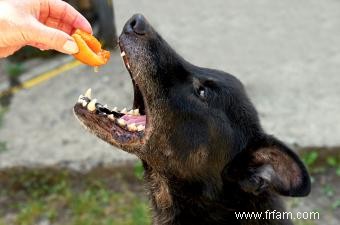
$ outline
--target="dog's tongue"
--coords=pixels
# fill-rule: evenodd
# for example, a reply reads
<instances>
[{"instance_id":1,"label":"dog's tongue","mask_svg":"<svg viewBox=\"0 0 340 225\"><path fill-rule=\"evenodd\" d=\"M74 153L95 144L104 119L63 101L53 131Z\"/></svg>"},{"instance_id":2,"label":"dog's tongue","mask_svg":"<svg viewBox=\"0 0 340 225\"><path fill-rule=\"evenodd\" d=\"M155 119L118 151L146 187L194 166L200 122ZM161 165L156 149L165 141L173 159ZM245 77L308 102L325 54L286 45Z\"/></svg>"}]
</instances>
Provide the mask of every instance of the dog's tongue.
<instances>
[{"instance_id":1,"label":"dog's tongue","mask_svg":"<svg viewBox=\"0 0 340 225\"><path fill-rule=\"evenodd\" d=\"M144 125L145 127L146 121L146 116L144 115L139 116L129 115L125 115L120 118L123 119L126 121L127 125L134 123L136 124L136 126L140 125Z\"/></svg>"}]
</instances>

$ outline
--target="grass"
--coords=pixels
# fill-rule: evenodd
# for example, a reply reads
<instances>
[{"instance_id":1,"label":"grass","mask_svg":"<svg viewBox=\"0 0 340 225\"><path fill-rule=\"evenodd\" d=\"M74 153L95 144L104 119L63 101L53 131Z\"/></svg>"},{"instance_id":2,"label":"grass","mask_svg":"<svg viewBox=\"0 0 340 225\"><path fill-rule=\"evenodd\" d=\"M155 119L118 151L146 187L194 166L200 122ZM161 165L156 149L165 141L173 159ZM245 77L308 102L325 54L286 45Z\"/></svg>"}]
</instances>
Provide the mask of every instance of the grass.
<instances>
[{"instance_id":1,"label":"grass","mask_svg":"<svg viewBox=\"0 0 340 225\"><path fill-rule=\"evenodd\" d=\"M336 176L340 176L340 154L338 153L339 149L324 149L317 151L315 150L304 152L301 157L304 163L307 167L309 171L312 175L325 172L326 170L330 168L335 171Z\"/></svg>"},{"instance_id":2,"label":"grass","mask_svg":"<svg viewBox=\"0 0 340 225\"><path fill-rule=\"evenodd\" d=\"M297 225L317 225L317 223L315 221L311 220L294 220L294 224Z\"/></svg>"},{"instance_id":3,"label":"grass","mask_svg":"<svg viewBox=\"0 0 340 225\"><path fill-rule=\"evenodd\" d=\"M143 179L144 173L144 169L141 161L139 161L135 164L134 169L134 173L137 178L141 180Z\"/></svg>"},{"instance_id":4,"label":"grass","mask_svg":"<svg viewBox=\"0 0 340 225\"><path fill-rule=\"evenodd\" d=\"M22 63L20 63L8 62L6 65L6 71L9 77L14 78L14 79L19 77L24 71L24 67L23 69Z\"/></svg>"},{"instance_id":5,"label":"grass","mask_svg":"<svg viewBox=\"0 0 340 225\"><path fill-rule=\"evenodd\" d=\"M141 225L151 224L149 205L142 183L143 168L140 162L136 164L121 167L109 168L97 168L85 173L76 172L64 169L50 168L29 168L13 168L0 172L0 225L34 225L42 223L44 220L49 222L45 224L64 225L132 225L136 224ZM305 162L309 169L314 172L319 186L320 171L315 173L314 168L325 167L333 169L338 167L340 162L337 154L329 154L324 157L319 154L307 152L303 157ZM327 198L330 204L330 208L335 212L340 207L340 203L336 193L336 186L329 184L322 184L320 193ZM300 225L314 225L316 221L294 221ZM300 199L296 199L296 201L292 203L292 207L298 207Z\"/></svg>"},{"instance_id":6,"label":"grass","mask_svg":"<svg viewBox=\"0 0 340 225\"><path fill-rule=\"evenodd\" d=\"M25 168L8 170L0 173L0 186L2 187L0 191L0 225L29 225L37 224L42 221L46 220L53 224L74 225L128 225L137 224L142 225L151 223L149 212L149 206L143 191L142 181L134 176L134 167L124 168L124 174L121 169L97 169L86 174L77 173L65 170L47 169L42 169L26 170ZM12 218L5 221L5 215L16 215Z\"/></svg>"},{"instance_id":7,"label":"grass","mask_svg":"<svg viewBox=\"0 0 340 225\"><path fill-rule=\"evenodd\" d=\"M340 207L339 190L340 163L340 159L339 148L322 148L318 149L303 149L302 151L301 158L306 166L311 176L312 183L312 191L310 199L313 198L317 198L320 203L320 211L322 211L322 215L326 217L325 214L331 218L338 214ZM305 201L300 198L296 198L288 201L288 207L293 209L299 208L304 204L300 204ZM294 224L300 225L304 225L315 224L315 221L303 220L296 220ZM321 212L320 213L321 218Z\"/></svg>"},{"instance_id":8,"label":"grass","mask_svg":"<svg viewBox=\"0 0 340 225\"><path fill-rule=\"evenodd\" d=\"M324 194L328 197L333 197L335 195L335 191L333 187L330 185L328 184L324 186L322 190Z\"/></svg>"}]
</instances>

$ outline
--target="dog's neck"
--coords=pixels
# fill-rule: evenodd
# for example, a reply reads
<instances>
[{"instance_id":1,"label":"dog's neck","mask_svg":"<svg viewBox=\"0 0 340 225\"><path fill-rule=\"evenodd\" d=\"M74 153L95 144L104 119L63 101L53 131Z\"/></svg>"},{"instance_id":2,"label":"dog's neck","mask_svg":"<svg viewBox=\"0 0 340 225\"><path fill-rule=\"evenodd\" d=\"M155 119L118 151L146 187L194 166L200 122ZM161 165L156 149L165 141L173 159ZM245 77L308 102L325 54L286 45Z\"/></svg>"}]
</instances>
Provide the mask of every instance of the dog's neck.
<instances>
[{"instance_id":1,"label":"dog's neck","mask_svg":"<svg viewBox=\"0 0 340 225\"><path fill-rule=\"evenodd\" d=\"M268 225L273 224L287 225L292 223L288 220L237 220L234 212L253 212L278 211L283 211L282 205L278 197L269 193L264 193L258 196L247 193L241 190L237 184L230 183L212 178L204 182L200 182L188 181L174 177L166 177L168 176L157 172L148 167L145 171L145 178L148 191L152 202L153 212L153 225L167 225L202 224L240 224L244 225L251 224L255 225L260 224Z\"/></svg>"}]
</instances>

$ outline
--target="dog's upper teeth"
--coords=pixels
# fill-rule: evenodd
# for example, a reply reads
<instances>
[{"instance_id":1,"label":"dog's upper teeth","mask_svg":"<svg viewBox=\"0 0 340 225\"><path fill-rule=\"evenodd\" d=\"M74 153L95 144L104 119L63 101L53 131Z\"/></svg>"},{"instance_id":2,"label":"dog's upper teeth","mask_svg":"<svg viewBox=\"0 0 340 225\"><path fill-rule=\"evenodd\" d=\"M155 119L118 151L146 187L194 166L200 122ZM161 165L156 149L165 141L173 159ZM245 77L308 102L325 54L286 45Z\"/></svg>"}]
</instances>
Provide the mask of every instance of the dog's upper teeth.
<instances>
[{"instance_id":1,"label":"dog's upper teeth","mask_svg":"<svg viewBox=\"0 0 340 225\"><path fill-rule=\"evenodd\" d=\"M127 113L127 109L125 108L121 110L121 113L126 114Z\"/></svg>"},{"instance_id":2,"label":"dog's upper teeth","mask_svg":"<svg viewBox=\"0 0 340 225\"><path fill-rule=\"evenodd\" d=\"M117 112L119 110L117 109L119 108L115 107L111 110Z\"/></svg>"},{"instance_id":3,"label":"dog's upper teeth","mask_svg":"<svg viewBox=\"0 0 340 225\"><path fill-rule=\"evenodd\" d=\"M126 113L129 115L134 115L134 110L131 110Z\"/></svg>"},{"instance_id":4,"label":"dog's upper teeth","mask_svg":"<svg viewBox=\"0 0 340 225\"><path fill-rule=\"evenodd\" d=\"M122 51L121 53L121 57L124 57L126 55L125 51Z\"/></svg>"},{"instance_id":5,"label":"dog's upper teeth","mask_svg":"<svg viewBox=\"0 0 340 225\"><path fill-rule=\"evenodd\" d=\"M140 115L139 110L140 109L136 109L134 110L133 111L133 115L138 116Z\"/></svg>"},{"instance_id":6,"label":"dog's upper teeth","mask_svg":"<svg viewBox=\"0 0 340 225\"><path fill-rule=\"evenodd\" d=\"M92 112L93 111L97 110L96 109L96 106L95 106L97 102L97 99L93 99L93 101L92 99L88 105L87 104L87 109Z\"/></svg>"},{"instance_id":7,"label":"dog's upper teeth","mask_svg":"<svg viewBox=\"0 0 340 225\"><path fill-rule=\"evenodd\" d=\"M108 105L106 104L102 107L107 108L108 108Z\"/></svg>"},{"instance_id":8,"label":"dog's upper teeth","mask_svg":"<svg viewBox=\"0 0 340 225\"><path fill-rule=\"evenodd\" d=\"M127 125L126 124L126 121L123 119L117 119L117 121L118 125L123 126Z\"/></svg>"},{"instance_id":9,"label":"dog's upper teeth","mask_svg":"<svg viewBox=\"0 0 340 225\"><path fill-rule=\"evenodd\" d=\"M88 102L84 99L82 99L82 103L81 101L83 107L87 107L86 106Z\"/></svg>"},{"instance_id":10,"label":"dog's upper teeth","mask_svg":"<svg viewBox=\"0 0 340 225\"><path fill-rule=\"evenodd\" d=\"M92 96L91 97L92 93L92 89L90 87L85 93L85 97L89 98L90 100Z\"/></svg>"},{"instance_id":11,"label":"dog's upper teeth","mask_svg":"<svg viewBox=\"0 0 340 225\"><path fill-rule=\"evenodd\" d=\"M145 130L145 126L144 125L140 125L138 126L137 127L137 131L141 131Z\"/></svg>"},{"instance_id":12,"label":"dog's upper teeth","mask_svg":"<svg viewBox=\"0 0 340 225\"><path fill-rule=\"evenodd\" d=\"M137 129L137 128L135 123L130 123L132 124L128 124L127 129L128 127L128 130L133 132L138 130Z\"/></svg>"},{"instance_id":13,"label":"dog's upper teeth","mask_svg":"<svg viewBox=\"0 0 340 225\"><path fill-rule=\"evenodd\" d=\"M108 118L113 121L115 121L115 116L114 118L113 114L109 114L111 115L108 115Z\"/></svg>"}]
</instances>

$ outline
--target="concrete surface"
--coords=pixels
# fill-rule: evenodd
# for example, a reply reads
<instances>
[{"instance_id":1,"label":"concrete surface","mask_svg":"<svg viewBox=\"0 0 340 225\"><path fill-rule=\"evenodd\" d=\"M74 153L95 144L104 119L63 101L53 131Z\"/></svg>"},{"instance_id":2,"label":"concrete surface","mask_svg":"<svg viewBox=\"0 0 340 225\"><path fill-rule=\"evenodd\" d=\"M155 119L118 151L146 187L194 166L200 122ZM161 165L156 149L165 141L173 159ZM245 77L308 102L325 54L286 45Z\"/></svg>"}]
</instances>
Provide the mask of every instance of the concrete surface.
<instances>
[{"instance_id":1,"label":"concrete surface","mask_svg":"<svg viewBox=\"0 0 340 225\"><path fill-rule=\"evenodd\" d=\"M265 129L290 144L296 144L301 147L316 146L340 146L340 0L307 0L295 1L291 0L281 1L277 0L239 1L226 0L206 1L189 0L185 1L125 0L115 2L116 23L119 32L130 15L139 12L143 13L168 42L187 59L197 65L220 69L232 73L242 80L259 112ZM92 68L82 66L77 68L29 90L21 91L13 97L9 112L5 115L3 127L0 128L0 141L6 141L8 150L0 154L0 168L16 165L44 165L63 164L76 168L89 168L99 163L121 162L135 158L119 150L114 150L109 146L83 130L72 114L72 107L79 95L89 87L93 88L94 95L103 103L120 107L130 106L132 101L132 86L127 73L116 51L108 65L102 68L98 74L94 73Z\"/></svg>"},{"instance_id":2,"label":"concrete surface","mask_svg":"<svg viewBox=\"0 0 340 225\"><path fill-rule=\"evenodd\" d=\"M9 112L6 113L3 126L0 131L0 141L6 140L8 150L0 155L0 167L6 167L14 165L49 165L60 164L77 169L90 168L100 163L110 163L113 161L120 162L121 159L129 159L133 158L120 150L114 151L110 146L91 135L83 129L73 115L72 108L78 96L86 91L87 88L92 87L94 96L99 98L100 102L117 102L117 107L124 107L123 102L129 102L124 106L129 106L132 99L132 94L129 90L132 88L129 77L121 75L125 69L121 63L120 57L116 54L107 66L100 69L100 73L94 73L93 70L85 66L78 67L76 70L69 71L29 90L24 90L16 94L13 98L10 107Z\"/></svg>"},{"instance_id":3,"label":"concrete surface","mask_svg":"<svg viewBox=\"0 0 340 225\"><path fill-rule=\"evenodd\" d=\"M340 13L340 0L302 0L298 1L290 0L254 0L174 1L157 1L143 0L139 1L127 0L125 1L115 1L115 7L119 31L130 15L136 12L142 12L172 46L188 60L198 65L215 68L230 72L242 80L245 85L261 116L263 125L267 131L276 135L287 142L297 144L301 146L329 146L340 145Z\"/></svg>"}]
</instances>

